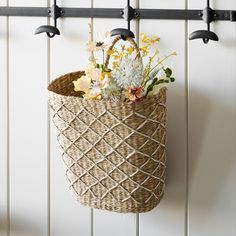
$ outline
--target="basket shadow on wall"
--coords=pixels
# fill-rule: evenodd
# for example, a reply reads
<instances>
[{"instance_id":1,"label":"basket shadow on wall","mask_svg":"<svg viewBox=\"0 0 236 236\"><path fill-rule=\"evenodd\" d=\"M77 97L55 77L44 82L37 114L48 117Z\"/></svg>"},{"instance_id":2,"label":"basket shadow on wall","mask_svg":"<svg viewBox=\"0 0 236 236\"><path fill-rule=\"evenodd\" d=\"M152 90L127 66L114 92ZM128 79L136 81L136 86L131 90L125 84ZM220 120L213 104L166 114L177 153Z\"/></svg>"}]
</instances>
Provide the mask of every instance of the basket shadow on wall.
<instances>
[{"instance_id":1,"label":"basket shadow on wall","mask_svg":"<svg viewBox=\"0 0 236 236\"><path fill-rule=\"evenodd\" d=\"M218 97L208 95L203 93L204 90L190 88L189 93L189 139L187 143L187 116L186 111L187 104L186 100L187 96L182 91L186 91L183 85L176 84L168 92L168 130L167 173L167 178L165 194L163 199L157 207L152 211L141 215L141 222L152 232L156 232L157 227L162 229L162 225L167 221L171 224L177 224L181 227L185 220L186 208L187 198L186 200L187 182L189 192L188 197L191 202L190 211L194 208L206 217L211 213L218 203L221 194L227 194L222 186L228 188L227 183L228 173L234 173L236 162L233 153L235 153L235 140L228 140L228 134L232 138L234 130L231 125L235 123L236 117L235 110L226 104ZM189 149L188 162L189 182L186 181L187 161L187 144ZM225 121L229 122L226 128L224 126ZM215 129L216 133L210 133ZM207 149L210 153L205 153Z\"/></svg>"},{"instance_id":2,"label":"basket shadow on wall","mask_svg":"<svg viewBox=\"0 0 236 236\"><path fill-rule=\"evenodd\" d=\"M10 233L13 234L28 236L33 236L31 235L37 236L41 236L45 234L46 234L46 229L39 225L34 224L33 222L29 222L29 220L28 219L24 219L21 215L11 215L11 221L14 220L14 224L13 222L11 222L10 227ZM0 235L5 235L8 230L8 227L6 222L4 222L0 221ZM5 218L6 220L6 217Z\"/></svg>"},{"instance_id":3,"label":"basket shadow on wall","mask_svg":"<svg viewBox=\"0 0 236 236\"><path fill-rule=\"evenodd\" d=\"M235 167L236 163L233 153L235 147L234 140L228 138L233 136L234 129L232 125L236 119L235 110L224 102L220 97L205 94L199 90L191 88L189 92L189 116L188 141L185 145L186 137L186 130L181 130L183 122L186 121L186 112L181 115L177 115L181 108L177 105L182 103L180 100L183 89L176 86L169 92L168 105L168 146L167 169L167 173L166 194L164 198L166 205L175 205L183 204L183 198L186 192L185 181L187 164L186 160L187 144L188 143L188 178L189 198L193 197L196 207L204 209L204 212L208 211L217 201L220 194L222 194L222 187L227 181L228 174L232 172ZM191 194L199 192L197 197ZM178 173L183 170L185 173ZM182 148L178 148L181 144ZM186 166L182 166L184 162Z\"/></svg>"}]
</instances>

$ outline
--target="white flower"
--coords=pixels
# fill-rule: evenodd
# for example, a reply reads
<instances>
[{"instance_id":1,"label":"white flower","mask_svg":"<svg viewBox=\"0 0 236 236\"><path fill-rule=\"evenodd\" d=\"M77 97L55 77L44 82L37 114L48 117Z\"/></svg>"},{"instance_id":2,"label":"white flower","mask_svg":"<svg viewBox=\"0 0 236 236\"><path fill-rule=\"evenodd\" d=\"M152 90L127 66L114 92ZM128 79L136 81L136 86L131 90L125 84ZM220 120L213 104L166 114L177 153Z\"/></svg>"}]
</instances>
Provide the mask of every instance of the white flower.
<instances>
[{"instance_id":1,"label":"white flower","mask_svg":"<svg viewBox=\"0 0 236 236\"><path fill-rule=\"evenodd\" d=\"M111 36L110 32L104 32L102 33L98 33L97 36L95 36L97 42L102 42L106 45L109 45L111 41Z\"/></svg>"},{"instance_id":2,"label":"white flower","mask_svg":"<svg viewBox=\"0 0 236 236\"><path fill-rule=\"evenodd\" d=\"M74 90L77 91L82 91L86 93L89 91L91 84L91 80L90 78L86 76L83 76L81 77L75 81L73 81L74 85Z\"/></svg>"},{"instance_id":3,"label":"white flower","mask_svg":"<svg viewBox=\"0 0 236 236\"><path fill-rule=\"evenodd\" d=\"M102 92L100 87L99 82L94 82L92 85L90 90L85 94L82 96L86 99L96 99L100 100L101 98L101 94Z\"/></svg>"},{"instance_id":4,"label":"white flower","mask_svg":"<svg viewBox=\"0 0 236 236\"><path fill-rule=\"evenodd\" d=\"M94 82L92 85L90 92L90 95L93 96L98 96L96 95L101 94L101 90L99 82Z\"/></svg>"},{"instance_id":5,"label":"white flower","mask_svg":"<svg viewBox=\"0 0 236 236\"><path fill-rule=\"evenodd\" d=\"M122 88L124 88L140 86L143 78L143 65L141 59L134 59L130 57L124 57L121 62L112 72L112 76L117 84Z\"/></svg>"},{"instance_id":6,"label":"white flower","mask_svg":"<svg viewBox=\"0 0 236 236\"><path fill-rule=\"evenodd\" d=\"M102 72L99 68L89 67L88 67L85 72L86 72L86 75L91 78L92 81L99 81L101 78Z\"/></svg>"},{"instance_id":7,"label":"white flower","mask_svg":"<svg viewBox=\"0 0 236 236\"><path fill-rule=\"evenodd\" d=\"M116 102L121 100L122 93L121 92L121 88L117 86L117 84L113 82L111 82L105 89L104 88L102 92L104 99L108 99L112 101Z\"/></svg>"},{"instance_id":8,"label":"white flower","mask_svg":"<svg viewBox=\"0 0 236 236\"><path fill-rule=\"evenodd\" d=\"M105 74L104 78L102 80L101 78L100 85L102 89L106 88L109 84L110 80L110 76L109 78L108 74Z\"/></svg>"},{"instance_id":9,"label":"white flower","mask_svg":"<svg viewBox=\"0 0 236 236\"><path fill-rule=\"evenodd\" d=\"M95 51L105 50L109 47L111 38L110 36L110 32L106 32L104 33L100 33L96 38L95 36L95 41L89 41L87 44L88 51L92 52Z\"/></svg>"}]
</instances>

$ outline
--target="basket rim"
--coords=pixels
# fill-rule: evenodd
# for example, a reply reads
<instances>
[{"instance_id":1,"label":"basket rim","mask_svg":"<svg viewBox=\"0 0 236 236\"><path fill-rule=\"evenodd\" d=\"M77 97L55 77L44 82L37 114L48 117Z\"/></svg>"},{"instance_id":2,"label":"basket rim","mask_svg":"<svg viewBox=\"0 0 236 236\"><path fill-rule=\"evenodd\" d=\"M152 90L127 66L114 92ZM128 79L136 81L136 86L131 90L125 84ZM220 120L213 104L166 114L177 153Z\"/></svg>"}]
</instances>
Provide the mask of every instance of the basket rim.
<instances>
[{"instance_id":1,"label":"basket rim","mask_svg":"<svg viewBox=\"0 0 236 236\"><path fill-rule=\"evenodd\" d=\"M54 91L49 89L50 86L54 83L58 81L59 81L66 76L73 75L71 74L78 73L84 73L86 72L82 70L80 71L76 71L68 73L65 74L58 77L50 82L47 89L49 94L49 95L56 96L59 98L61 98L63 100L71 100L73 97L73 100L84 101L90 102L98 104L105 104L122 105L126 104L127 105L131 105L138 104L142 103L146 101L157 100L161 93L165 93L168 90L166 86L165 86L161 88L160 89L156 95L152 95L144 98L139 101L135 102L129 101L115 101L107 100L103 99L99 100L86 99L82 97L78 96L68 95L63 95Z\"/></svg>"}]
</instances>

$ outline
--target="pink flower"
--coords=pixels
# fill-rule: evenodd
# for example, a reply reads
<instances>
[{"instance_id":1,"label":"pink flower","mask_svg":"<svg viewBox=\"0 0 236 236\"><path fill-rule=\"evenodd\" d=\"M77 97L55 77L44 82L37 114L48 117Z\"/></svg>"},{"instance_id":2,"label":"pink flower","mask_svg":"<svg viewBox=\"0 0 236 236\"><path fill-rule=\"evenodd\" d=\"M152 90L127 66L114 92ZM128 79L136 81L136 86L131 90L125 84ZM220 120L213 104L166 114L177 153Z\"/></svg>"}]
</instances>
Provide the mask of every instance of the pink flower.
<instances>
[{"instance_id":1,"label":"pink flower","mask_svg":"<svg viewBox=\"0 0 236 236\"><path fill-rule=\"evenodd\" d=\"M126 97L133 102L135 102L139 100L143 97L143 90L144 90L142 86L138 86L134 87L129 87L127 91L126 92Z\"/></svg>"}]
</instances>

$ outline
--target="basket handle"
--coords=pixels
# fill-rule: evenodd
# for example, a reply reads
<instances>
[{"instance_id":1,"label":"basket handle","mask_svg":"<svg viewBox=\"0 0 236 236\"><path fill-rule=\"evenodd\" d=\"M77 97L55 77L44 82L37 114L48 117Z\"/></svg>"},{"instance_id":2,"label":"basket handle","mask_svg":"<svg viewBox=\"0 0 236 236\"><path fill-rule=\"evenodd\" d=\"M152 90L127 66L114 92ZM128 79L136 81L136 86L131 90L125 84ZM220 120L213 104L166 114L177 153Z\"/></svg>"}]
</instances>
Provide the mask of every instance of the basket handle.
<instances>
[{"instance_id":1,"label":"basket handle","mask_svg":"<svg viewBox=\"0 0 236 236\"><path fill-rule=\"evenodd\" d=\"M129 42L134 48L137 53L136 57L139 58L141 58L141 56L138 45L137 44L134 39L130 37L126 37L125 40L129 41ZM115 38L112 43L110 47L109 46L108 50L112 50L117 42L121 40L122 39L123 41L123 37L121 35L116 37ZM110 59L110 55L106 55L105 63L104 64L105 68L107 68L109 64Z\"/></svg>"}]
</instances>

